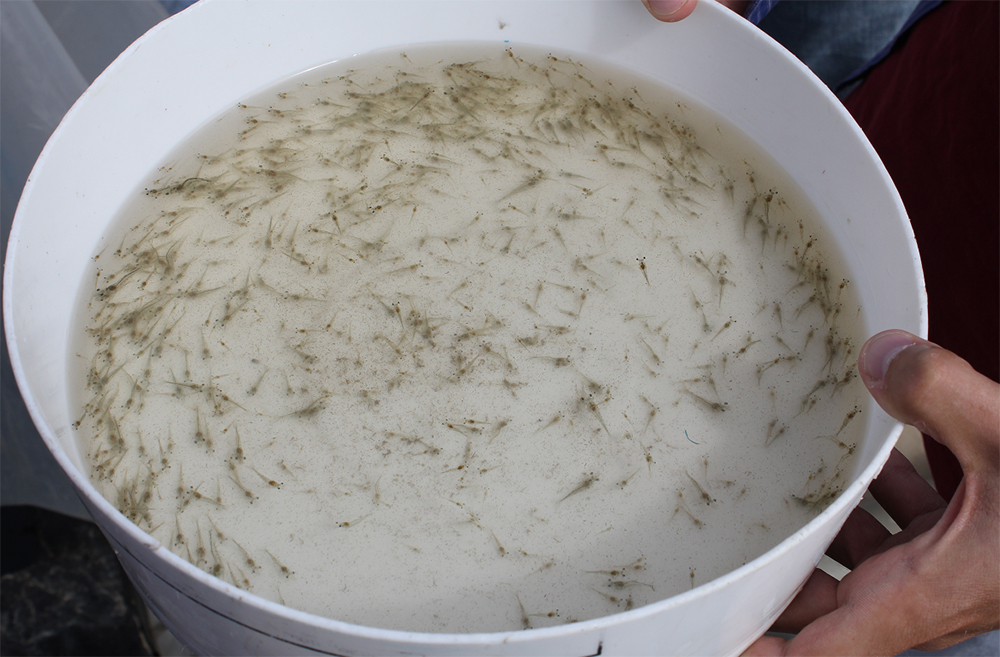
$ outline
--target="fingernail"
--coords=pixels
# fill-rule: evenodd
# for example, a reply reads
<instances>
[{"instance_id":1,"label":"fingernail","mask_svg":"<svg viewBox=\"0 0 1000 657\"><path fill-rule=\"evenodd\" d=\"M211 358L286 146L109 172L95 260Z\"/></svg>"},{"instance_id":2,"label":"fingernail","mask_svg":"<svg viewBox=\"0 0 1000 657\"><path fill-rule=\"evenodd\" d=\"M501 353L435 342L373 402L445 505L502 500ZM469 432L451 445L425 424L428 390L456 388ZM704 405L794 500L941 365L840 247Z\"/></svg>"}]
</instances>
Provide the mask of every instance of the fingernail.
<instances>
[{"instance_id":1,"label":"fingernail","mask_svg":"<svg viewBox=\"0 0 1000 657\"><path fill-rule=\"evenodd\" d=\"M648 6L652 14L659 18L668 18L682 9L690 0L648 0Z\"/></svg>"},{"instance_id":2,"label":"fingernail","mask_svg":"<svg viewBox=\"0 0 1000 657\"><path fill-rule=\"evenodd\" d=\"M927 342L905 331L899 330L890 330L878 334L869 339L863 347L859 355L859 369L867 386L871 388L885 388L884 377L893 359L906 348L918 344L928 344Z\"/></svg>"}]
</instances>

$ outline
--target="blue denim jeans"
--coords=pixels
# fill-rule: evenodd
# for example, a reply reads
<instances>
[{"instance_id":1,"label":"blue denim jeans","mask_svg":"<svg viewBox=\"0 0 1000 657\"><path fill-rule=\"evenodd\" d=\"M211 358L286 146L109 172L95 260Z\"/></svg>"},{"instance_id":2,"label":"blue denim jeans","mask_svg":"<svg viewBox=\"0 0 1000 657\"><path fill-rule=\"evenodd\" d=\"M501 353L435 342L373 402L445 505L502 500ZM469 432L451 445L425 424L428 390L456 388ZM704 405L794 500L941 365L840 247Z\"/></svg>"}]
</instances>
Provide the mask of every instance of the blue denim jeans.
<instances>
[{"instance_id":1,"label":"blue denim jeans","mask_svg":"<svg viewBox=\"0 0 1000 657\"><path fill-rule=\"evenodd\" d=\"M842 82L868 63L892 43L920 4L920 0L783 0L779 2L764 0L750 7L746 16L803 62L829 87L843 97L846 91L839 88Z\"/></svg>"}]
</instances>

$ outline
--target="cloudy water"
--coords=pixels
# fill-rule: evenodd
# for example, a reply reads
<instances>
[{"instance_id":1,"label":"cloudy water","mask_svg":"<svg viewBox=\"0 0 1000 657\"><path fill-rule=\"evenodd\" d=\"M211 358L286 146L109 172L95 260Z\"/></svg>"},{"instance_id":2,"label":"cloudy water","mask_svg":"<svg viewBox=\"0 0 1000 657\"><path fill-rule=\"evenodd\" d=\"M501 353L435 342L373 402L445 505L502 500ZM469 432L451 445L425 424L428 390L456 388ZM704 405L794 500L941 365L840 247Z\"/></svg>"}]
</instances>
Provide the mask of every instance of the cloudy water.
<instances>
[{"instance_id":1,"label":"cloudy water","mask_svg":"<svg viewBox=\"0 0 1000 657\"><path fill-rule=\"evenodd\" d=\"M414 49L351 59L305 73L242 103L178 149L123 212L99 253L82 294L74 380L78 436L91 462L94 485L132 521L194 565L235 586L301 610L362 625L430 632L484 632L548 626L613 614L676 595L735 569L775 546L826 507L852 474L867 396L854 374L861 315L841 259L789 179L723 121L668 91L600 66L526 49L479 45Z\"/></svg>"}]
</instances>

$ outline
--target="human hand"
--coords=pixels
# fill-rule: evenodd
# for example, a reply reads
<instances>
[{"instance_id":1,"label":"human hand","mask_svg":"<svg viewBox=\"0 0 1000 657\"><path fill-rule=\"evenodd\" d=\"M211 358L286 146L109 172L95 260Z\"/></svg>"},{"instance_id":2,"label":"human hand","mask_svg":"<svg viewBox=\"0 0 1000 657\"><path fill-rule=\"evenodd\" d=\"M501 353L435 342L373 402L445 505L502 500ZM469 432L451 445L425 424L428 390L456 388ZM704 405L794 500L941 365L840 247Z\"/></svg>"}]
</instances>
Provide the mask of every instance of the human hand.
<instances>
[{"instance_id":1,"label":"human hand","mask_svg":"<svg viewBox=\"0 0 1000 657\"><path fill-rule=\"evenodd\" d=\"M693 12L699 0L642 0L648 11L658 20L665 22L675 22L687 17ZM750 0L719 0L719 3L743 15Z\"/></svg>"},{"instance_id":2,"label":"human hand","mask_svg":"<svg viewBox=\"0 0 1000 657\"><path fill-rule=\"evenodd\" d=\"M859 355L859 374L876 401L893 417L915 427L949 448L960 462L965 476L950 503L942 499L895 449L869 491L903 530L893 536L867 512L857 508L849 517L827 553L852 571L839 581L817 569L773 627L780 632L799 632L790 640L764 636L752 645L744 655L894 655L908 648L941 649L1000 626L1000 385L977 373L957 355L901 330L880 332L866 343Z\"/></svg>"}]
</instances>

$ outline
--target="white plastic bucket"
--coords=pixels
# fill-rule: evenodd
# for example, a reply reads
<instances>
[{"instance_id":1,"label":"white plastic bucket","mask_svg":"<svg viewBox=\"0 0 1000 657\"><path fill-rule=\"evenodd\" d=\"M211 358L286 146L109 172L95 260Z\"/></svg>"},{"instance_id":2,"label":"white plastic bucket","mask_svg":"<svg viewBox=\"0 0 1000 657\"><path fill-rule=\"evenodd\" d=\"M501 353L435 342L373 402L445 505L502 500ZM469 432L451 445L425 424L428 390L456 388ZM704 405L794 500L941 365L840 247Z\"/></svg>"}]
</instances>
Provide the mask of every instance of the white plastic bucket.
<instances>
[{"instance_id":1,"label":"white plastic bucket","mask_svg":"<svg viewBox=\"0 0 1000 657\"><path fill-rule=\"evenodd\" d=\"M153 29L116 60L71 109L46 146L25 187L10 236L4 283L4 318L13 370L35 424L149 605L183 643L203 654L473 655L500 654L735 654L764 632L795 594L883 464L902 427L879 410L866 414L867 438L858 451L862 470L835 502L801 530L752 563L681 595L620 614L559 627L486 634L423 634L361 627L292 610L225 584L186 562L123 517L90 485L84 458L74 441L67 391L68 338L75 299L96 244L122 204L161 159L195 129L251 93L285 77L329 61L391 46L449 41L509 41L598 58L660 80L728 118L786 169L822 214L854 277L869 334L895 326L926 336L926 302L917 249L899 197L871 146L837 99L800 62L738 16L705 0L690 18L674 26L656 23L638 2L337 2L205 0Z\"/></svg>"}]
</instances>

